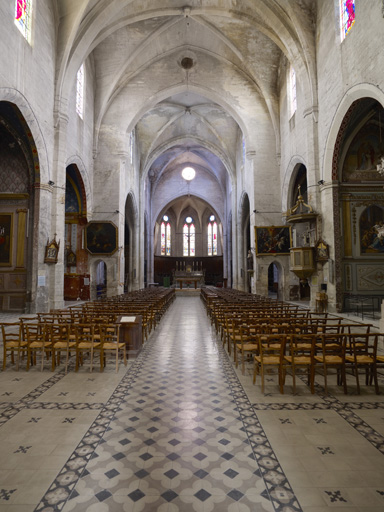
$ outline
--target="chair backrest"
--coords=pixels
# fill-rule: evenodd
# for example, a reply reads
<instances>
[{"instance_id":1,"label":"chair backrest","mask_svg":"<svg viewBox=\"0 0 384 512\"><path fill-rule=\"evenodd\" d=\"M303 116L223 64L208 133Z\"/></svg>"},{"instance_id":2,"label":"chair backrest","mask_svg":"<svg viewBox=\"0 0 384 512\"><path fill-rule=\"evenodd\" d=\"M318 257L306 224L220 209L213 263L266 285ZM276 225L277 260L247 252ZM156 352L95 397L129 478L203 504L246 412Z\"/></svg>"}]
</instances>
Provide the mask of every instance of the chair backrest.
<instances>
[{"instance_id":1,"label":"chair backrest","mask_svg":"<svg viewBox=\"0 0 384 512\"><path fill-rule=\"evenodd\" d=\"M4 344L8 343L9 342L17 342L21 341L22 327L22 323L20 322L6 322L1 324L2 339Z\"/></svg>"},{"instance_id":2,"label":"chair backrest","mask_svg":"<svg viewBox=\"0 0 384 512\"><path fill-rule=\"evenodd\" d=\"M319 335L323 356L339 356L342 358L344 358L346 344L345 343L346 335L341 333L323 333Z\"/></svg>"},{"instance_id":3,"label":"chair backrest","mask_svg":"<svg viewBox=\"0 0 384 512\"><path fill-rule=\"evenodd\" d=\"M277 333L279 334L263 334L258 336L259 348L259 352L262 362L265 357L272 356L278 356L282 362L285 353L285 349L289 335Z\"/></svg>"},{"instance_id":4,"label":"chair backrest","mask_svg":"<svg viewBox=\"0 0 384 512\"><path fill-rule=\"evenodd\" d=\"M350 333L344 338L346 339L345 343L352 352L352 355L354 355L355 359L359 356L369 356L375 359L377 354L378 339L379 335L375 333Z\"/></svg>"}]
</instances>

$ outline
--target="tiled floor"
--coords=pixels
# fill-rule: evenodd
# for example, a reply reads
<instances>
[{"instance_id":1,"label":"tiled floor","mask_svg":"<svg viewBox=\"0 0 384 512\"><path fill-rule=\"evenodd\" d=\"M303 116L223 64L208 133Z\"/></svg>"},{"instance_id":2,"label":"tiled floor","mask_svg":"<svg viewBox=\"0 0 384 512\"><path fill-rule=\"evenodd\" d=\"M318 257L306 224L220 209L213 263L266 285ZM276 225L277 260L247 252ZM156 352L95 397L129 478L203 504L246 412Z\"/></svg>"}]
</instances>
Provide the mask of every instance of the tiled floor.
<instances>
[{"instance_id":1,"label":"tiled floor","mask_svg":"<svg viewBox=\"0 0 384 512\"><path fill-rule=\"evenodd\" d=\"M216 337L198 297L179 296L145 346L140 356L115 373L112 361L104 374L83 368L77 373L45 370L15 371L10 368L0 374L0 511L152 512L227 511L232 512L289 511L322 512L341 507L348 512L382 512L384 508L384 398L363 385L362 396L354 394L353 380L349 384L347 397L331 381L329 396L324 395L320 379L314 396L301 381L294 396L288 377L285 394L280 396L275 376L268 375L265 395L261 394L259 385L252 386L249 364L244 375L237 371ZM380 390L384 393L384 380L380 380Z\"/></svg>"}]
</instances>

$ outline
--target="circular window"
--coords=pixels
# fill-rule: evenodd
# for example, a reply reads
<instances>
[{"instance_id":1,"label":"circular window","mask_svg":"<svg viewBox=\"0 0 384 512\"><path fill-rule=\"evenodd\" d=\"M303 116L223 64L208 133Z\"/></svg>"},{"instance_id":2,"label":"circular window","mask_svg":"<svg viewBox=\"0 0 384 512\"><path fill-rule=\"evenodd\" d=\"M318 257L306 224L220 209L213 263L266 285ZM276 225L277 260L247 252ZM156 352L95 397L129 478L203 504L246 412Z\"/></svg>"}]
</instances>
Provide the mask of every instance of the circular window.
<instances>
[{"instance_id":1,"label":"circular window","mask_svg":"<svg viewBox=\"0 0 384 512\"><path fill-rule=\"evenodd\" d=\"M165 216L164 214L163 219L166 223L169 219L170 218L166 215Z\"/></svg>"},{"instance_id":2,"label":"circular window","mask_svg":"<svg viewBox=\"0 0 384 512\"><path fill-rule=\"evenodd\" d=\"M215 219L215 216L213 215L212 214L209 218L209 219L212 223Z\"/></svg>"},{"instance_id":3,"label":"circular window","mask_svg":"<svg viewBox=\"0 0 384 512\"><path fill-rule=\"evenodd\" d=\"M194 64L194 62L192 58L188 57L184 57L181 61L180 63L182 68L188 70L192 68Z\"/></svg>"},{"instance_id":4,"label":"circular window","mask_svg":"<svg viewBox=\"0 0 384 512\"><path fill-rule=\"evenodd\" d=\"M195 170L191 167L185 167L182 172L182 176L185 180L190 181L194 179L196 174Z\"/></svg>"},{"instance_id":5,"label":"circular window","mask_svg":"<svg viewBox=\"0 0 384 512\"><path fill-rule=\"evenodd\" d=\"M192 217L188 216L185 220L187 224L193 223L191 222L193 221Z\"/></svg>"}]
</instances>

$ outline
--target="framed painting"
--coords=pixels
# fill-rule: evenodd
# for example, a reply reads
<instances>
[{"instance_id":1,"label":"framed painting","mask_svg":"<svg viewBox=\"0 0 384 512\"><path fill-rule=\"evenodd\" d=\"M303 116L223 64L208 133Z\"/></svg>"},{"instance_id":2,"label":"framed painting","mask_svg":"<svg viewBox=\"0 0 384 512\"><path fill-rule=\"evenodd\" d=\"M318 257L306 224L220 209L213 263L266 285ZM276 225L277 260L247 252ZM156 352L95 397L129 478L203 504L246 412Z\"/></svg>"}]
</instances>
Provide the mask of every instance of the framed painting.
<instances>
[{"instance_id":1,"label":"framed painting","mask_svg":"<svg viewBox=\"0 0 384 512\"><path fill-rule=\"evenodd\" d=\"M93 255L112 255L118 249L118 228L111 222L105 222L91 221L86 228L86 235L85 239L86 245L86 250Z\"/></svg>"},{"instance_id":2,"label":"framed painting","mask_svg":"<svg viewBox=\"0 0 384 512\"><path fill-rule=\"evenodd\" d=\"M290 248L292 244L291 237L291 226L274 226L256 227L255 225L255 232L256 254L260 256L265 255L285 255L290 253Z\"/></svg>"},{"instance_id":3,"label":"framed painting","mask_svg":"<svg viewBox=\"0 0 384 512\"><path fill-rule=\"evenodd\" d=\"M57 263L58 259L58 255L60 244L60 242L58 243L55 238L51 241L48 240L46 247L44 262L47 263Z\"/></svg>"},{"instance_id":4,"label":"framed painting","mask_svg":"<svg viewBox=\"0 0 384 512\"><path fill-rule=\"evenodd\" d=\"M13 228L13 213L0 213L0 266L12 266L12 250Z\"/></svg>"}]
</instances>

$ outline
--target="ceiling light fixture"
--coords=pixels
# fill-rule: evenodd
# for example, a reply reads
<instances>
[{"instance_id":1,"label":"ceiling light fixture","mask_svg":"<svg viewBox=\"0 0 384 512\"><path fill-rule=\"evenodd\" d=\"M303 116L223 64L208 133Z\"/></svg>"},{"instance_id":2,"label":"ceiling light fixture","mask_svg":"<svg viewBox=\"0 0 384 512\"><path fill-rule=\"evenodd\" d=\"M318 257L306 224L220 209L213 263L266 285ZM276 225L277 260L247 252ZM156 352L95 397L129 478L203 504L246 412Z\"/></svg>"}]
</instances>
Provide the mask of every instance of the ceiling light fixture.
<instances>
[{"instance_id":1,"label":"ceiling light fixture","mask_svg":"<svg viewBox=\"0 0 384 512\"><path fill-rule=\"evenodd\" d=\"M185 167L182 171L182 176L186 181L190 181L194 179L196 174L196 170L191 167Z\"/></svg>"}]
</instances>

